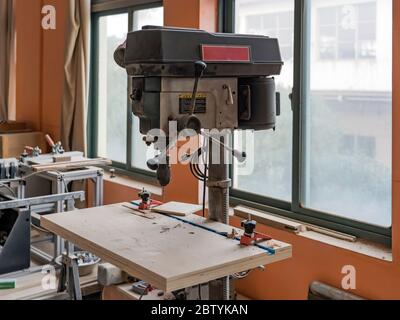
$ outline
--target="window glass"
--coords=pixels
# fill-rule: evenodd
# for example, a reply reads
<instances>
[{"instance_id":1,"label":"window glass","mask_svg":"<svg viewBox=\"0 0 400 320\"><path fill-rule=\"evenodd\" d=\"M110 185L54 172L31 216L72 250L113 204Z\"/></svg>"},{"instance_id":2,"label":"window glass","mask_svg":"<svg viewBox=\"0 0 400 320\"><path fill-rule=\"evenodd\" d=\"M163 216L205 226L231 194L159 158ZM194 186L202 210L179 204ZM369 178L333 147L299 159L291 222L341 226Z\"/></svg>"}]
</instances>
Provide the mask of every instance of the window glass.
<instances>
[{"instance_id":1,"label":"window glass","mask_svg":"<svg viewBox=\"0 0 400 320\"><path fill-rule=\"evenodd\" d=\"M282 54L285 64L281 75L276 78L278 90L281 94L281 108L282 114L278 119L276 131L266 131L256 132L254 144L255 155L254 164L254 170L252 174L239 175L238 164L234 173L234 188L247 192L253 193L280 200L291 201L292 187L292 128L293 124L292 117L291 103L288 97L293 85L293 66L294 0L236 0L236 33L265 35L279 39Z\"/></svg>"},{"instance_id":2,"label":"window glass","mask_svg":"<svg viewBox=\"0 0 400 320\"><path fill-rule=\"evenodd\" d=\"M98 156L105 157L117 162L126 163L127 141L127 79L126 72L115 63L113 58L114 52L118 45L124 42L126 38L128 27L128 13L100 17L99 21L98 52L99 56L98 67L98 97L97 95L98 108L97 112L98 116L97 150Z\"/></svg>"},{"instance_id":3,"label":"window glass","mask_svg":"<svg viewBox=\"0 0 400 320\"><path fill-rule=\"evenodd\" d=\"M392 106L392 0L366 1L350 1L324 0L312 0L311 5L311 24L310 85L306 109L303 115L304 128L302 194L302 206L308 208L383 227L391 227L391 180L392 138L391 134Z\"/></svg>"},{"instance_id":4,"label":"window glass","mask_svg":"<svg viewBox=\"0 0 400 320\"><path fill-rule=\"evenodd\" d=\"M97 95L96 99L97 103L98 126L97 139L97 156L106 157L116 162L137 168L147 170L146 160L155 154L152 148L147 148L139 132L139 120L135 116L132 122L132 138L128 140L128 123L127 119L128 113L128 78L126 72L115 63L113 55L116 48L126 40L128 30L139 30L146 25L163 25L163 8L160 7L146 9L134 10L132 14L133 25L129 28L129 13L116 14L112 14L100 17L98 21L98 37L97 42L98 60ZM132 163L127 165L127 144L132 143Z\"/></svg>"},{"instance_id":5,"label":"window glass","mask_svg":"<svg viewBox=\"0 0 400 320\"><path fill-rule=\"evenodd\" d=\"M154 157L155 152L153 147L147 147L143 140L143 137L140 133L139 117L138 119L135 115L133 119L132 130L132 166L144 170L148 170L146 163L148 159ZM143 26L150 25L159 26L163 26L163 7L156 7L158 8L153 8L134 11L133 20L133 30L140 30Z\"/></svg>"}]
</instances>

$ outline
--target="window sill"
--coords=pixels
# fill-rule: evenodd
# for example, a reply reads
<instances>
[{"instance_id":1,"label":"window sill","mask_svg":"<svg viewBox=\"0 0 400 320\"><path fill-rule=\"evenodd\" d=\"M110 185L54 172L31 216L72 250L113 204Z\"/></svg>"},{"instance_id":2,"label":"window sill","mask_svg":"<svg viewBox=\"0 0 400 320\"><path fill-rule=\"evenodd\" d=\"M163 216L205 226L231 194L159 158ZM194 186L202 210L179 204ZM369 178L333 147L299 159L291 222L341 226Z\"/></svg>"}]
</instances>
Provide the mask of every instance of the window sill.
<instances>
[{"instance_id":1,"label":"window sill","mask_svg":"<svg viewBox=\"0 0 400 320\"><path fill-rule=\"evenodd\" d=\"M260 211L252 208L241 206L237 206L234 210L234 216L247 219L250 215L250 218L265 226L283 230L286 232L294 234L297 236L349 251L376 259L389 262L393 262L393 257L391 249L385 246L365 240L358 239L352 236L306 224L301 222L277 216L264 211Z\"/></svg>"},{"instance_id":2,"label":"window sill","mask_svg":"<svg viewBox=\"0 0 400 320\"><path fill-rule=\"evenodd\" d=\"M104 176L104 181L105 181L116 184L126 187L138 190L142 190L144 188L148 191L154 195L162 197L163 193L163 188L154 184L153 184L146 182L140 181L140 179L135 178L131 176L118 173L115 174L115 177L111 177L111 173L107 171Z\"/></svg>"},{"instance_id":3,"label":"window sill","mask_svg":"<svg viewBox=\"0 0 400 320\"><path fill-rule=\"evenodd\" d=\"M359 239L354 242L351 242L326 235L313 231L305 231L298 234L298 236L306 238L311 240L316 241L345 250L350 251L373 258L380 260L389 262L393 262L393 257L391 249L379 244L374 243L366 240Z\"/></svg>"}]
</instances>

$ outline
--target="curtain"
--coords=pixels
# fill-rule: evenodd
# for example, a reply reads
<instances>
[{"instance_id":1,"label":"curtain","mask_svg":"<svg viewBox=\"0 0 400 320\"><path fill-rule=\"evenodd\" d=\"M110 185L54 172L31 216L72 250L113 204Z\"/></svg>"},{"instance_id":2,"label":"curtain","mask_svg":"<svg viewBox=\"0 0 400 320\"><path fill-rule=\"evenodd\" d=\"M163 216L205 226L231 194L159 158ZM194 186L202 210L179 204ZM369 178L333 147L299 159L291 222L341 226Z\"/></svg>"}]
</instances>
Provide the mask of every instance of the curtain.
<instances>
[{"instance_id":1,"label":"curtain","mask_svg":"<svg viewBox=\"0 0 400 320\"><path fill-rule=\"evenodd\" d=\"M65 62L64 67L65 74L64 89L62 103L62 120L61 135L64 148L68 151L82 151L86 153L86 135L89 83L90 31L91 6L90 0L68 0L69 7L67 20L66 37Z\"/></svg>"},{"instance_id":2,"label":"curtain","mask_svg":"<svg viewBox=\"0 0 400 320\"><path fill-rule=\"evenodd\" d=\"M12 9L12 0L0 0L0 121L8 121L8 105L9 99L10 79L11 49L13 28Z\"/></svg>"}]
</instances>

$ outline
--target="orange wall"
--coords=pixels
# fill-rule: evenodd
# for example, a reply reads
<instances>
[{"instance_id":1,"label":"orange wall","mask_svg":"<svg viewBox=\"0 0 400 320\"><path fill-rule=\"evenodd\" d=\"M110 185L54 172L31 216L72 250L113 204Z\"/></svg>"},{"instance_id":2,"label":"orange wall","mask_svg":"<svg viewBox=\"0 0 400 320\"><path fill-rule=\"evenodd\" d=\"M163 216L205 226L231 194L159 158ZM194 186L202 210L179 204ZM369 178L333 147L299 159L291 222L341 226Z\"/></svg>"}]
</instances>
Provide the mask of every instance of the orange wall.
<instances>
[{"instance_id":1,"label":"orange wall","mask_svg":"<svg viewBox=\"0 0 400 320\"><path fill-rule=\"evenodd\" d=\"M165 12L164 17L166 26L202 29L208 31L215 32L217 28L218 16L218 1L214 0L164 0L164 6Z\"/></svg>"},{"instance_id":2,"label":"orange wall","mask_svg":"<svg viewBox=\"0 0 400 320\"><path fill-rule=\"evenodd\" d=\"M42 57L42 77L41 82L42 86L41 109L41 130L52 135L57 141L60 137L61 127L61 113L60 115L63 88L64 76L63 70L65 42L66 19L67 1L63 0L42 0L42 3L55 6L57 13L57 30L42 31L43 42Z\"/></svg>"},{"instance_id":3,"label":"orange wall","mask_svg":"<svg viewBox=\"0 0 400 320\"><path fill-rule=\"evenodd\" d=\"M238 282L238 288L243 294L256 299L305 299L311 282L317 280L322 281L337 287L341 286L341 268L346 265L354 265L357 269L357 289L353 293L372 299L400 299L400 196L400 125L400 91L394 90L393 97L393 245L394 263L385 262L303 238L281 231L261 226L259 231L270 234L277 239L294 244L294 257L287 261L268 266L265 272L255 271L245 280ZM55 134L59 133L60 123L59 110L62 87L63 17L62 12L65 0L41 1L56 4L58 14L58 29L49 33L40 31L40 1L13 0L17 2L18 51L17 56L17 119L27 121L39 129L49 130ZM216 0L164 0L165 14L165 24L170 26L200 28L211 30L215 29L217 13ZM176 166L173 169L173 183L164 193L164 200L197 201L197 185L186 167ZM394 29L394 83L393 88L398 88L400 84L400 43L398 37L400 33L400 1L394 1L395 24ZM114 183L105 182L105 202L110 203L131 200L137 196L137 190L120 186ZM238 224L238 220L234 218L233 223Z\"/></svg>"},{"instance_id":4,"label":"orange wall","mask_svg":"<svg viewBox=\"0 0 400 320\"><path fill-rule=\"evenodd\" d=\"M126 202L134 201L139 199L138 195L141 190L131 187L125 186L109 180L104 180L104 204L112 204ZM87 203L89 207L93 207L94 196L93 198L94 190L94 185L92 182L88 184L87 193ZM152 199L160 201L164 201L163 197L158 196L153 194Z\"/></svg>"},{"instance_id":5,"label":"orange wall","mask_svg":"<svg viewBox=\"0 0 400 320\"><path fill-rule=\"evenodd\" d=\"M41 26L40 22L41 16L41 10L40 1L34 1L14 0L16 37L16 120L26 122L34 129L38 130L40 127L40 117L41 83L41 68L40 64L41 48Z\"/></svg>"},{"instance_id":6,"label":"orange wall","mask_svg":"<svg viewBox=\"0 0 400 320\"><path fill-rule=\"evenodd\" d=\"M15 6L16 28L17 35L16 60L16 120L28 123L32 129L43 131L50 134L56 139L60 139L61 119L60 115L63 84L63 72L65 28L67 1L63 0L37 0L33 1L19 0L14 0ZM41 25L41 10L44 5L54 5L57 13L57 30L42 30Z\"/></svg>"},{"instance_id":7,"label":"orange wall","mask_svg":"<svg viewBox=\"0 0 400 320\"><path fill-rule=\"evenodd\" d=\"M393 224L393 241L395 245L393 249L396 259L396 263L400 263L400 183L400 90L397 89L400 88L400 41L399 37L400 33L400 1L394 0L393 3L393 15L394 19L393 34L393 105L392 112L393 144L392 152L393 151L392 169L393 173L392 195L393 201L393 212L392 216Z\"/></svg>"},{"instance_id":8,"label":"orange wall","mask_svg":"<svg viewBox=\"0 0 400 320\"><path fill-rule=\"evenodd\" d=\"M258 231L270 235L275 238L293 245L293 258L288 260L267 266L264 272L256 270L247 278L237 283L238 291L249 298L274 300L275 299L307 299L309 285L314 281L320 281L341 289L341 282L344 276L340 273L344 266L350 265L355 267L357 272L357 290L350 292L369 299L400 299L400 268L397 255L395 263L386 262L324 244L320 242L311 240L285 232L259 225ZM239 226L239 219L234 218L233 224Z\"/></svg>"}]
</instances>

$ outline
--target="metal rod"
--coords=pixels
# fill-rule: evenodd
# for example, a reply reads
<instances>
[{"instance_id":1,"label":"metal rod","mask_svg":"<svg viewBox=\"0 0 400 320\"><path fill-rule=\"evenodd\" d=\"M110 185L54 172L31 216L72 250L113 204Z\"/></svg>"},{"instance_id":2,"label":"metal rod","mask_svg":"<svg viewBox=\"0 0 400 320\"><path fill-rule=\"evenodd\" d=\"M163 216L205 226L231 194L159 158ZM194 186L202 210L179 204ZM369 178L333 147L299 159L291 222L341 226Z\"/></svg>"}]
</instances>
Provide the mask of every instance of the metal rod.
<instances>
[{"instance_id":1,"label":"metal rod","mask_svg":"<svg viewBox=\"0 0 400 320\"><path fill-rule=\"evenodd\" d=\"M37 197L30 198L24 199L19 199L10 201L0 202L0 210L13 209L32 206L35 205L39 205L51 203L61 201L78 199L84 202L85 198L85 194L84 191L77 191L79 192L74 192L62 194L53 195Z\"/></svg>"},{"instance_id":2,"label":"metal rod","mask_svg":"<svg viewBox=\"0 0 400 320\"><path fill-rule=\"evenodd\" d=\"M45 263L50 263L54 260L52 256L41 250L37 248L32 245L31 248L31 253L33 257Z\"/></svg>"}]
</instances>

